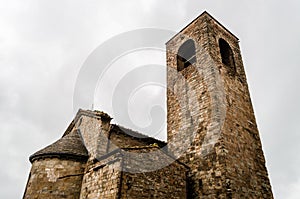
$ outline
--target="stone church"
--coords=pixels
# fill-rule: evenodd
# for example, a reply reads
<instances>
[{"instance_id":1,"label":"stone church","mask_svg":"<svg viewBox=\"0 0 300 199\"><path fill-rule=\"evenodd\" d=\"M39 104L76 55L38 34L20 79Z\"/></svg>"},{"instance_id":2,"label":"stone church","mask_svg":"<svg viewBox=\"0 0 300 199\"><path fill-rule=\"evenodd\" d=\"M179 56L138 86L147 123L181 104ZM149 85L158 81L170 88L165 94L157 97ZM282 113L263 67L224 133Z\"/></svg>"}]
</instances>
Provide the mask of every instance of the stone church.
<instances>
[{"instance_id":1,"label":"stone church","mask_svg":"<svg viewBox=\"0 0 300 199\"><path fill-rule=\"evenodd\" d=\"M251 101L239 46L239 39L209 14L205 11L166 43L167 65L167 143L109 122L113 119L105 112L88 110L79 110L77 114L59 140L30 156L29 160L32 164L23 199L56 199L65 198L69 199L152 198L173 198L186 199L201 198L205 199L226 198L252 198L256 199L261 198L271 199L273 197L260 138Z\"/></svg>"}]
</instances>

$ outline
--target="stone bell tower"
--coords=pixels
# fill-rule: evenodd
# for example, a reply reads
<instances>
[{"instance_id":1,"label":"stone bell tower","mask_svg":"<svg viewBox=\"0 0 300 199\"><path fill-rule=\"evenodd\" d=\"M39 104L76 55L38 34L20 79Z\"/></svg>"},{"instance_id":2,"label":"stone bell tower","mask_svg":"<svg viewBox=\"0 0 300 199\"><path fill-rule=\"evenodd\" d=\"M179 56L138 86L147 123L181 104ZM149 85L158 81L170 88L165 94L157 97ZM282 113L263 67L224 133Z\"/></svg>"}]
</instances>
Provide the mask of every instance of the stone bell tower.
<instances>
[{"instance_id":1,"label":"stone bell tower","mask_svg":"<svg viewBox=\"0 0 300 199\"><path fill-rule=\"evenodd\" d=\"M167 118L168 148L172 154L190 167L188 192L190 198L273 198L270 182L265 164L265 160L248 88L240 50L238 38L206 12L205 12L167 42L167 100L168 114Z\"/></svg>"}]
</instances>

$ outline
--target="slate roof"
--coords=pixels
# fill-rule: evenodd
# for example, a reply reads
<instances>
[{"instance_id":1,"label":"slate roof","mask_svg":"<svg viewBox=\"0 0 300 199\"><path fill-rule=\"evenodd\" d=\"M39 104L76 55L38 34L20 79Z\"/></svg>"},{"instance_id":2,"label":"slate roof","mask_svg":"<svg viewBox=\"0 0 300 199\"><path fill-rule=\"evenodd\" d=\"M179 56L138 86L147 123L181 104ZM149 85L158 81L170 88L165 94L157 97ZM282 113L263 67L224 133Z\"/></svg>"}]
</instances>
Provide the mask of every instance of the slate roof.
<instances>
[{"instance_id":1,"label":"slate roof","mask_svg":"<svg viewBox=\"0 0 300 199\"><path fill-rule=\"evenodd\" d=\"M32 162L38 159L45 158L51 158L55 157L60 158L64 158L80 160L85 161L88 159L88 152L83 143L82 140L79 130L76 129L71 132L57 141L41 150L37 152L30 156L29 160Z\"/></svg>"},{"instance_id":2,"label":"slate roof","mask_svg":"<svg viewBox=\"0 0 300 199\"><path fill-rule=\"evenodd\" d=\"M85 161L88 159L88 152L82 141L80 133L78 129L73 129L75 128L75 124L82 115L94 118L98 118L102 120L106 120L110 121L112 119L109 115L105 113L100 111L96 111L84 110L80 109L71 123L60 139L52 144L40 150L29 157L30 163L38 159L47 158L55 158L53 157L62 158L75 159ZM138 132L115 124L111 124L110 133L122 134L125 136L129 136L131 139L136 140L146 145L150 145L155 143L161 148L165 147L167 144L166 142L156 139L147 135L142 134Z\"/></svg>"}]
</instances>

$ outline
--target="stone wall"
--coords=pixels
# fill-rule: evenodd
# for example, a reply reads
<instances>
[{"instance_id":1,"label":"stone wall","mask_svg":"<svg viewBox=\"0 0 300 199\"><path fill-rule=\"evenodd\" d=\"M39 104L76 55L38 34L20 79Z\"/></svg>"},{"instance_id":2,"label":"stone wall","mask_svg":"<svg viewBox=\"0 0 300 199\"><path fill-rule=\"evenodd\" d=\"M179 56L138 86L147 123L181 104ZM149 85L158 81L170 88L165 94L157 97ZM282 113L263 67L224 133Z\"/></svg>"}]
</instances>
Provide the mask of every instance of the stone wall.
<instances>
[{"instance_id":1,"label":"stone wall","mask_svg":"<svg viewBox=\"0 0 300 199\"><path fill-rule=\"evenodd\" d=\"M81 186L85 165L85 163L75 161L71 160L66 160L55 158L48 158L46 159L40 159L33 162L24 196L23 199L55 199L59 198L74 199L79 199L80 192Z\"/></svg>"},{"instance_id":2,"label":"stone wall","mask_svg":"<svg viewBox=\"0 0 300 199\"><path fill-rule=\"evenodd\" d=\"M221 67L221 72L224 83L224 87L226 95L226 121L223 128L223 136L224 147L227 151L226 156L226 165L227 187L231 192L233 198L273 198L270 182L268 176L267 170L265 166L265 161L260 138L252 105L245 74L241 55L237 39L234 38L224 31L224 28L211 19L209 22L212 32L210 36L211 50L210 50L212 57L217 60ZM221 63L221 58L217 48L216 48L219 37L225 39L229 44L233 51L236 69L236 70L233 74L227 66Z\"/></svg>"},{"instance_id":3,"label":"stone wall","mask_svg":"<svg viewBox=\"0 0 300 199\"><path fill-rule=\"evenodd\" d=\"M97 113L90 111L83 111L79 112L79 118L74 126L79 129L82 137L83 138L83 142L89 153L89 155L93 158L97 157L95 156L100 156L105 155L107 151L108 137L110 125L110 119L108 115L104 113L95 114Z\"/></svg>"},{"instance_id":4,"label":"stone wall","mask_svg":"<svg viewBox=\"0 0 300 199\"><path fill-rule=\"evenodd\" d=\"M114 150L120 148L139 147L143 147L149 146L155 144L158 146L162 147L166 145L164 142L151 138L139 133L132 130L123 128L116 125L111 125L111 129L109 133L109 137L108 150L106 151L110 152Z\"/></svg>"},{"instance_id":5,"label":"stone wall","mask_svg":"<svg viewBox=\"0 0 300 199\"><path fill-rule=\"evenodd\" d=\"M168 198L173 199L177 198L180 199L187 198L186 176L186 172L184 170L180 169L174 165L169 166L159 170L147 173L138 173L134 174L126 172L123 174L122 183L122 193L121 198L133 198L131 199L138 198Z\"/></svg>"},{"instance_id":6,"label":"stone wall","mask_svg":"<svg viewBox=\"0 0 300 199\"><path fill-rule=\"evenodd\" d=\"M129 147L142 146L148 146L152 144L156 144L161 147L166 145L166 143L139 133L132 130L124 128L114 124L110 124L110 117L106 114L102 112L96 111L80 110L76 116L73 126L69 127L68 131L72 131L73 128L79 129L84 144L88 151L91 158L98 158L116 149Z\"/></svg>"},{"instance_id":7,"label":"stone wall","mask_svg":"<svg viewBox=\"0 0 300 199\"><path fill-rule=\"evenodd\" d=\"M172 40L167 43L167 63L168 67L167 76L168 90L167 96L168 118L167 122L168 140L169 151L177 157L179 156L181 161L188 165L191 169L189 176L191 182L189 186L189 192L192 198L198 198L207 195L211 197L221 189L225 190L219 182L225 180L220 178L225 172L223 165L217 158L214 146L206 146L204 140L206 136L215 136L219 133L217 125L218 123L214 121L217 117L213 117L212 108L215 104L220 103L217 96L212 96L218 89L216 82L216 69L210 62L208 51L208 40L206 19L202 17L192 23L181 33L175 36ZM196 63L184 69L179 74L177 71L177 51L182 44L189 39L194 40L196 51ZM219 171L217 177L213 176L215 171ZM205 146L208 150L202 150ZM209 140L211 137L207 137Z\"/></svg>"},{"instance_id":8,"label":"stone wall","mask_svg":"<svg viewBox=\"0 0 300 199\"><path fill-rule=\"evenodd\" d=\"M138 146L147 146L148 144L141 141L137 139L134 139L130 136L125 133L119 133L115 131L111 131L110 133L109 142L108 151L110 152L118 148L122 148Z\"/></svg>"},{"instance_id":9,"label":"stone wall","mask_svg":"<svg viewBox=\"0 0 300 199\"><path fill-rule=\"evenodd\" d=\"M123 157L124 165L122 177L122 181L121 198L168 198L187 198L187 185L186 180L187 172L188 168L185 166L179 163L172 158L165 154L156 147L148 147L146 148L134 148L126 149L126 152L123 152ZM165 165L163 164L167 162L171 164Z\"/></svg>"},{"instance_id":10,"label":"stone wall","mask_svg":"<svg viewBox=\"0 0 300 199\"><path fill-rule=\"evenodd\" d=\"M90 160L86 169L82 184L80 199L99 199L97 198L114 199L118 197L119 191L121 175L121 163L123 163L116 152L107 158L100 160Z\"/></svg>"},{"instance_id":11,"label":"stone wall","mask_svg":"<svg viewBox=\"0 0 300 199\"><path fill-rule=\"evenodd\" d=\"M81 191L80 199L113 198L165 198L186 198L187 194L187 187L186 178L188 168L181 164L162 152L156 147L136 147L134 148L128 148L124 150L118 149L97 160L90 160L84 174ZM159 165L158 159L161 163L170 162L170 164L160 168L152 167Z\"/></svg>"},{"instance_id":12,"label":"stone wall","mask_svg":"<svg viewBox=\"0 0 300 199\"><path fill-rule=\"evenodd\" d=\"M191 181L190 188L191 198L273 198L258 132L252 107L237 38L233 35L208 14L204 13L167 43L167 81L168 87L167 96L168 118L168 144L170 150L175 156L179 156L181 161L187 164L191 169L189 176ZM177 53L180 46L189 39L193 39L196 49L196 63L178 72L177 67ZM221 38L228 42L232 50L236 68L234 72L222 62L218 40Z\"/></svg>"}]
</instances>

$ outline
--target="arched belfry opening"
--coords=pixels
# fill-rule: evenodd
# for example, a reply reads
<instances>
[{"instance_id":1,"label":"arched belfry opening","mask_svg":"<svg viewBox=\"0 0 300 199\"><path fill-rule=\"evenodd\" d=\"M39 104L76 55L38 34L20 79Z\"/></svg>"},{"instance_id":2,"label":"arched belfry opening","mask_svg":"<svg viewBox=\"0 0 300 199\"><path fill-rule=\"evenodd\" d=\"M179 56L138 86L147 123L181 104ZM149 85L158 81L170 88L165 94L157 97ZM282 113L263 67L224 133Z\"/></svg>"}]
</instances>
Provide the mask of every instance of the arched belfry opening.
<instances>
[{"instance_id":1,"label":"arched belfry opening","mask_svg":"<svg viewBox=\"0 0 300 199\"><path fill-rule=\"evenodd\" d=\"M194 41L191 39L189 39L181 45L178 51L177 56L177 70L180 71L195 63L196 61L196 53Z\"/></svg>"},{"instance_id":2,"label":"arched belfry opening","mask_svg":"<svg viewBox=\"0 0 300 199\"><path fill-rule=\"evenodd\" d=\"M222 60L222 63L227 66L230 71L228 71L232 74L234 74L236 71L235 63L234 59L233 52L230 46L223 38L219 39L219 44L220 52Z\"/></svg>"}]
</instances>

